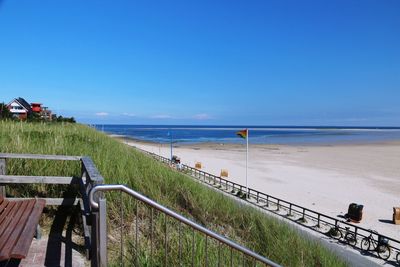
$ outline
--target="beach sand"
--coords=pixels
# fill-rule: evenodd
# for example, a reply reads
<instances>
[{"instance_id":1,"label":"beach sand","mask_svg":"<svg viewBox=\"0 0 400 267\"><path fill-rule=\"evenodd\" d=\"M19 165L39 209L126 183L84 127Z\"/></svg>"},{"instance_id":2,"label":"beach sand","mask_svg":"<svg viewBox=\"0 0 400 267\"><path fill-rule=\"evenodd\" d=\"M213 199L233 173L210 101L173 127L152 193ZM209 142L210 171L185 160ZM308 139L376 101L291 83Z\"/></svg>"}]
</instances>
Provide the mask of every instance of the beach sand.
<instances>
[{"instance_id":1,"label":"beach sand","mask_svg":"<svg viewBox=\"0 0 400 267\"><path fill-rule=\"evenodd\" d=\"M271 195L337 218L346 214L350 203L356 203L364 205L363 218L359 226L376 230L380 233L400 240L400 225L391 224L394 205L400 208L400 141L390 143L339 145L326 146L318 145L299 146L282 145L250 145L249 152L248 182L249 187ZM222 169L227 169L229 173L229 179L237 183L245 185L245 145L229 144L214 144L209 143L193 145L174 145L173 154L179 156L184 164L194 166L196 162L202 162L202 170L219 176ZM170 158L170 148L168 144L161 145L130 140L124 140L127 144Z\"/></svg>"}]
</instances>

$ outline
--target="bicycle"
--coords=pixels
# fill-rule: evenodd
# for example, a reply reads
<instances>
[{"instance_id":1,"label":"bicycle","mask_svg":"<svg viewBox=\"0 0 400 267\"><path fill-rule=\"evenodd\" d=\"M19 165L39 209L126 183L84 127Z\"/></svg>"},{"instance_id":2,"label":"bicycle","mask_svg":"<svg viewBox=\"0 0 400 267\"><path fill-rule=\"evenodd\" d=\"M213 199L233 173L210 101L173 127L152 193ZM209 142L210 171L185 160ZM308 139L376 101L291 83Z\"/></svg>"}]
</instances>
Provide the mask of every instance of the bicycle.
<instances>
[{"instance_id":1,"label":"bicycle","mask_svg":"<svg viewBox=\"0 0 400 267\"><path fill-rule=\"evenodd\" d=\"M400 252L398 252L396 257L396 261L398 264L399 266L400 264Z\"/></svg>"},{"instance_id":2,"label":"bicycle","mask_svg":"<svg viewBox=\"0 0 400 267\"><path fill-rule=\"evenodd\" d=\"M357 242L357 240L355 235L351 230L350 232L350 227L345 227L344 240L346 243L352 246L355 246ZM333 238L339 240L343 238L343 230L340 228L339 223L337 224L329 230L328 234Z\"/></svg>"},{"instance_id":3,"label":"bicycle","mask_svg":"<svg viewBox=\"0 0 400 267\"><path fill-rule=\"evenodd\" d=\"M361 250L366 251L376 251L381 259L387 260L390 256L391 252L390 247L388 244L388 240L379 235L378 232L371 230L374 233L378 235L378 240L374 240L372 232L368 237L364 237L361 241ZM396 256L399 257L399 255Z\"/></svg>"}]
</instances>

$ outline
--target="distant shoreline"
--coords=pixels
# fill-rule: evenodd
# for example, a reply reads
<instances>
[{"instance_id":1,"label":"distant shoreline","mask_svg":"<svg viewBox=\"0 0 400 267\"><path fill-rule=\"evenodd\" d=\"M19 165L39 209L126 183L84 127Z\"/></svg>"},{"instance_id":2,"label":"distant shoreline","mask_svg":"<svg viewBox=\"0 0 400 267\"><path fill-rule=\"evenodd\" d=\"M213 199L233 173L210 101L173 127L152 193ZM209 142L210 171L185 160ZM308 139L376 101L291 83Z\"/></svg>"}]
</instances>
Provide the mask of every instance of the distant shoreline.
<instances>
[{"instance_id":1,"label":"distant shoreline","mask_svg":"<svg viewBox=\"0 0 400 267\"><path fill-rule=\"evenodd\" d=\"M259 127L254 129L250 128L248 133L250 145L267 145L324 146L338 145L369 144L393 142L400 142L400 129L394 128L349 128L336 129L326 127L317 129L313 128L288 127L284 128L263 127ZM95 128L113 136L127 138L133 141L142 142L150 144L168 144L172 141L175 146L186 146L206 144L233 144L238 145L244 143L243 139L237 136L237 132L242 128L231 128L224 126L213 127L203 126L180 126L168 127L160 125L156 126L118 125L106 125Z\"/></svg>"},{"instance_id":2,"label":"distant shoreline","mask_svg":"<svg viewBox=\"0 0 400 267\"><path fill-rule=\"evenodd\" d=\"M272 150L287 147L317 147L352 147L375 146L383 147L388 146L400 146L400 140L396 141L390 141L370 142L360 143L361 142L350 143L321 144L316 143L312 144L251 144L248 146L255 148L259 148L270 149ZM240 149L244 149L244 144L236 143L207 142L191 143L178 143L173 143L173 148L184 148L197 150L198 149L212 149L219 150ZM125 143L134 143L140 145L155 147L170 147L170 143L159 143L150 141L142 140L136 138L113 134L109 134L110 137L117 139Z\"/></svg>"},{"instance_id":3,"label":"distant shoreline","mask_svg":"<svg viewBox=\"0 0 400 267\"><path fill-rule=\"evenodd\" d=\"M96 127L111 126L120 126L125 127L130 126L144 128L170 129L222 129L239 129L246 128L255 130L260 129L305 129L310 130L314 129L335 130L347 130L345 129L354 130L400 130L400 126L300 126L275 126L245 125L162 125L140 124L92 124Z\"/></svg>"},{"instance_id":4,"label":"distant shoreline","mask_svg":"<svg viewBox=\"0 0 400 267\"><path fill-rule=\"evenodd\" d=\"M361 141L326 143L308 143L276 144L272 143L260 144L248 144L252 147L272 147L276 146L285 147L294 147L292 146L300 147L319 147L342 146L352 146L375 145L400 145L400 140L386 140L384 141ZM245 143L230 143L206 141L207 142L173 142L173 147L187 147L189 148L194 146L201 147L224 147L222 146L231 147L242 147ZM163 142L158 142L146 140L139 139L134 137L121 135L111 134L105 133L109 136L120 140L130 142L128 141L134 142L140 144L157 146L158 145L165 146L169 146L171 143Z\"/></svg>"}]
</instances>

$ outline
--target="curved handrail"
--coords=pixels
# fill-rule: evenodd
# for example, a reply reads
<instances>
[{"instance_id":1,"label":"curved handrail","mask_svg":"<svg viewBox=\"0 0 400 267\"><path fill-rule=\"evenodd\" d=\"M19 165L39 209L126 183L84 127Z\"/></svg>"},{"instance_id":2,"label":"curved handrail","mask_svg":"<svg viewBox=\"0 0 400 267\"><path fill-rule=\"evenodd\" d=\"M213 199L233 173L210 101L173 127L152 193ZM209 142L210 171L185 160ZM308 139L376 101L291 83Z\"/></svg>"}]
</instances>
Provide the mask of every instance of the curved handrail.
<instances>
[{"instance_id":1,"label":"curved handrail","mask_svg":"<svg viewBox=\"0 0 400 267\"><path fill-rule=\"evenodd\" d=\"M96 202L94 197L96 192L101 191L122 191L135 198L160 211L195 229L201 232L206 235L211 237L255 259L263 263L273 267L280 267L280 265L250 250L210 230L180 215L169 209L146 197L124 185L98 185L93 187L89 194L89 200L92 208L97 209L99 208L99 204Z\"/></svg>"}]
</instances>

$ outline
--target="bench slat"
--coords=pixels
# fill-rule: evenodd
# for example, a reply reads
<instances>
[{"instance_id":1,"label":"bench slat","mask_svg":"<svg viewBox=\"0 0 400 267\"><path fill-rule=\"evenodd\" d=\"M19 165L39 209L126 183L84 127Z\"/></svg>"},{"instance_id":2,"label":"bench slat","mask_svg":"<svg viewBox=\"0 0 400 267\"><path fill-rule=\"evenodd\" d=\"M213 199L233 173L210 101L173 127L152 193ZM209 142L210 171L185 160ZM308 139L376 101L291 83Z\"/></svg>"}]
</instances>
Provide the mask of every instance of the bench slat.
<instances>
[{"instance_id":1,"label":"bench slat","mask_svg":"<svg viewBox=\"0 0 400 267\"><path fill-rule=\"evenodd\" d=\"M21 234L24 240L20 240L14 247L11 253L11 257L16 259L20 259L25 258L28 253L35 231L46 203L45 199L37 199L31 213L25 226Z\"/></svg>"},{"instance_id":2,"label":"bench slat","mask_svg":"<svg viewBox=\"0 0 400 267\"><path fill-rule=\"evenodd\" d=\"M17 206L10 212L10 216L6 219L5 223L7 223L7 227L2 234L0 238L0 261L4 260L9 258L9 251L6 250L7 245L9 238L12 234L15 228L15 227L20 219L28 204L29 203L25 201L21 201L15 205Z\"/></svg>"},{"instance_id":3,"label":"bench slat","mask_svg":"<svg viewBox=\"0 0 400 267\"><path fill-rule=\"evenodd\" d=\"M19 211L21 215L19 218L20 219L16 218L13 220L13 224L15 221L14 227L11 231L11 233L6 243L2 248L0 252L0 260L9 258L12 250L14 246L15 245L20 242L24 242L25 236L21 235L23 228L24 228L31 213L34 205L35 204L35 200L24 200ZM31 239L27 242L31 243L32 239Z\"/></svg>"},{"instance_id":4,"label":"bench slat","mask_svg":"<svg viewBox=\"0 0 400 267\"><path fill-rule=\"evenodd\" d=\"M5 207L7 206L8 202L9 201L7 201L3 199L3 200L0 205L0 222L1 224L1 220L3 212L5 212Z\"/></svg>"},{"instance_id":5,"label":"bench slat","mask_svg":"<svg viewBox=\"0 0 400 267\"><path fill-rule=\"evenodd\" d=\"M3 233L7 227L10 221L10 218L12 218L11 214L13 211L14 206L19 205L21 204L17 202L8 202L3 211L0 217L0 237L4 236L3 235Z\"/></svg>"}]
</instances>

